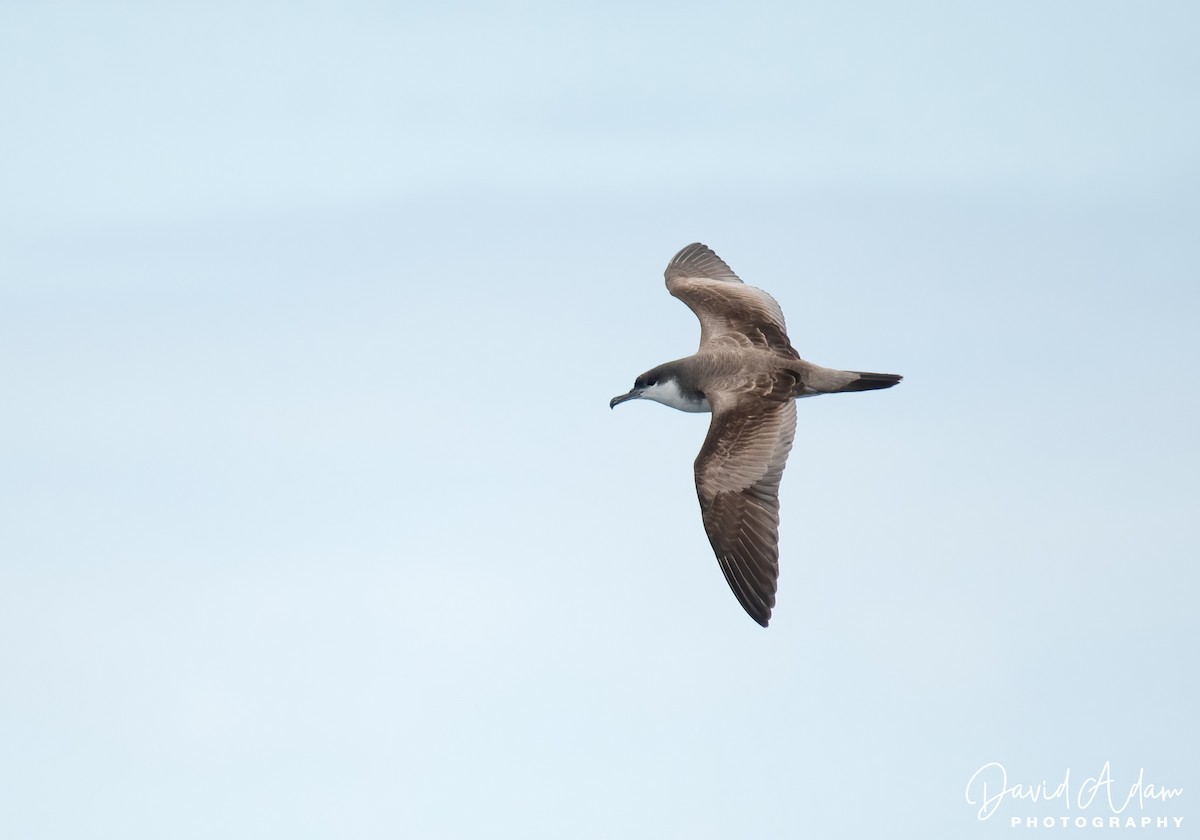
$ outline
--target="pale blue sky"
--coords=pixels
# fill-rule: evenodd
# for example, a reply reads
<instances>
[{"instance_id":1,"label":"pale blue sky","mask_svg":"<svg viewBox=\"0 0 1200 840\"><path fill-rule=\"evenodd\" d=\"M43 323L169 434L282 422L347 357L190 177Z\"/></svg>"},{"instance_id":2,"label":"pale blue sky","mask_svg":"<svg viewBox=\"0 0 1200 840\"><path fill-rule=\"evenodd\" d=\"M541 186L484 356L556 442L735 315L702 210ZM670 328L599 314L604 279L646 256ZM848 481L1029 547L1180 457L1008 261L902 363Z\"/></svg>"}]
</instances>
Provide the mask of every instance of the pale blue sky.
<instances>
[{"instance_id":1,"label":"pale blue sky","mask_svg":"<svg viewBox=\"0 0 1200 840\"><path fill-rule=\"evenodd\" d=\"M821 4L91 4L6 4L0 15L0 378L7 396L0 427L0 835L23 838L840 838L1017 837L1009 816L1081 814L1014 802L983 823L963 798L969 775L994 760L1022 783L1094 776L1107 760L1124 789L1138 776L1186 793L1136 814L1200 820L1196 769L1197 395L1200 223L1199 14L1187 3ZM695 318L661 286L666 260L699 239L782 303L797 350L818 364L905 374L898 389L801 402L798 441L783 483L779 607L767 632L745 617L721 577L700 524L690 472L707 420L645 403L607 409L641 371L695 349Z\"/></svg>"}]
</instances>

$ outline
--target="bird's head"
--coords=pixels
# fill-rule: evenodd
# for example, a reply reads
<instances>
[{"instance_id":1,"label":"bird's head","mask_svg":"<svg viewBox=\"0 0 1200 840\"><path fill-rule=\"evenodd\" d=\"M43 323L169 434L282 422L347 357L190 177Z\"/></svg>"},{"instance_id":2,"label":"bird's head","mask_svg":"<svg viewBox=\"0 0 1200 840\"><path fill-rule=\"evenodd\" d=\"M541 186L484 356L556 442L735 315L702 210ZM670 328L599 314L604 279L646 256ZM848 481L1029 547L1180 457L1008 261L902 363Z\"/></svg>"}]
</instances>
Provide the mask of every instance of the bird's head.
<instances>
[{"instance_id":1,"label":"bird's head","mask_svg":"<svg viewBox=\"0 0 1200 840\"><path fill-rule=\"evenodd\" d=\"M635 380L634 387L627 393L613 398L610 402L610 409L623 402L635 399L648 399L685 412L705 412L711 410L703 394L694 387L689 387L686 366L676 362L668 362L642 374Z\"/></svg>"},{"instance_id":2,"label":"bird's head","mask_svg":"<svg viewBox=\"0 0 1200 840\"><path fill-rule=\"evenodd\" d=\"M653 394L660 388L664 387L665 377L661 377L657 368L637 376L633 387L628 393L616 396L610 402L610 409L621 403L634 399L647 398L653 398Z\"/></svg>"}]
</instances>

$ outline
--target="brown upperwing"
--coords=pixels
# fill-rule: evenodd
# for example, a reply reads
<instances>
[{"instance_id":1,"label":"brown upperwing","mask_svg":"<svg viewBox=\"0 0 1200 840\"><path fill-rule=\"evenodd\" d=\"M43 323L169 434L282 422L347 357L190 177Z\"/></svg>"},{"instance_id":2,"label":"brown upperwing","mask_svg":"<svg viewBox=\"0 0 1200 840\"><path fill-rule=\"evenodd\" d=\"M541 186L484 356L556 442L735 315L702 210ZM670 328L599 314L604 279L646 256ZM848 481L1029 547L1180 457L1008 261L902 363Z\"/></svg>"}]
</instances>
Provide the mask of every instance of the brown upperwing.
<instances>
[{"instance_id":1,"label":"brown upperwing","mask_svg":"<svg viewBox=\"0 0 1200 840\"><path fill-rule=\"evenodd\" d=\"M759 625L767 626L775 602L778 574L779 483L793 442L796 420L794 400L782 396L790 389L781 382L777 398L765 398L749 392L716 392L707 396L713 411L709 432L695 464L695 479L705 528L725 578L744 609Z\"/></svg>"},{"instance_id":2,"label":"brown upperwing","mask_svg":"<svg viewBox=\"0 0 1200 840\"><path fill-rule=\"evenodd\" d=\"M784 317L778 303L766 292L747 285L708 247L700 243L694 243L681 250L670 262L665 272L666 285L670 293L684 302L697 316L701 325L700 349L723 344L738 347L755 347L772 351L789 358L798 358L788 339Z\"/></svg>"}]
</instances>

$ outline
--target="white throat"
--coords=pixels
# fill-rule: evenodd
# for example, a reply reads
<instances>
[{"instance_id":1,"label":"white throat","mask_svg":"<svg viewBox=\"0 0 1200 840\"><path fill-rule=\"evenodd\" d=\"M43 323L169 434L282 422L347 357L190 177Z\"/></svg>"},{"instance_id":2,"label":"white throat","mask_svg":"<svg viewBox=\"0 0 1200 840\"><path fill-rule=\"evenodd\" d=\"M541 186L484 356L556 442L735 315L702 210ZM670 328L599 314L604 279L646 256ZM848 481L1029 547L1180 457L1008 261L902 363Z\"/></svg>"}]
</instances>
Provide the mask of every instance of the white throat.
<instances>
[{"instance_id":1,"label":"white throat","mask_svg":"<svg viewBox=\"0 0 1200 840\"><path fill-rule=\"evenodd\" d=\"M652 400L681 411L694 413L711 412L711 407L706 399L693 400L684 395L676 379L665 379L653 385L648 386L641 392L641 398Z\"/></svg>"}]
</instances>

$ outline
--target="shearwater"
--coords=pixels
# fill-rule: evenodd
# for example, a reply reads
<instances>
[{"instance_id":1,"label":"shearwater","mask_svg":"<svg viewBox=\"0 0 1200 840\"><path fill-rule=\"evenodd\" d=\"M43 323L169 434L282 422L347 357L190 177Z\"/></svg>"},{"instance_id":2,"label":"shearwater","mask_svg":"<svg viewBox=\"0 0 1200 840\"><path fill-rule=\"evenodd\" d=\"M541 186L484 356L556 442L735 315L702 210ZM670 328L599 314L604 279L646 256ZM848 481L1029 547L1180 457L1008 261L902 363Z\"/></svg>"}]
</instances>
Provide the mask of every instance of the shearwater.
<instances>
[{"instance_id":1,"label":"shearwater","mask_svg":"<svg viewBox=\"0 0 1200 840\"><path fill-rule=\"evenodd\" d=\"M707 246L695 242L674 255L665 272L667 290L693 310L701 325L700 346L694 355L659 365L639 376L630 392L613 398L609 407L634 399L649 399L682 411L712 413L708 434L693 467L704 527L724 576L745 611L764 628L768 625L776 599L778 568L779 485L796 429L795 398L888 388L902 380L900 375L838 370L822 367L801 359L788 340L782 308L768 293L747 285Z\"/></svg>"}]
</instances>

